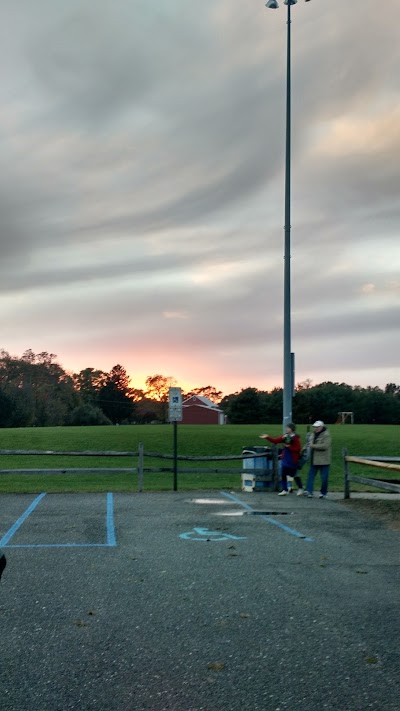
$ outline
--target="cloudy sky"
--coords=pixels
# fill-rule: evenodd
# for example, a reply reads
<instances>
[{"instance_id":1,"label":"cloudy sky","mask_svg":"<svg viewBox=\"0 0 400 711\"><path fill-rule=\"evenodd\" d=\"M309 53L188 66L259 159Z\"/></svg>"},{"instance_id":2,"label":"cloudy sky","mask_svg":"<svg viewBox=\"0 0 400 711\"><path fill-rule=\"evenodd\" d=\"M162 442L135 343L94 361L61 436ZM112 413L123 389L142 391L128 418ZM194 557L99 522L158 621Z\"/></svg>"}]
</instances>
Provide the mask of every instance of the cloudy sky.
<instances>
[{"instance_id":1,"label":"cloudy sky","mask_svg":"<svg viewBox=\"0 0 400 711\"><path fill-rule=\"evenodd\" d=\"M88 366L109 370L117 361L126 367L137 387L154 372L174 376L183 387L213 384L227 393L249 385L266 389L282 383L283 266L286 7L267 11L260 0L1 0L0 53L0 346L17 356L27 349L55 352L64 367L74 372ZM292 10L293 108L292 155L292 346L296 354L296 380L336 380L364 386L400 382L400 85L399 0L317 0L300 2Z\"/></svg>"}]
</instances>

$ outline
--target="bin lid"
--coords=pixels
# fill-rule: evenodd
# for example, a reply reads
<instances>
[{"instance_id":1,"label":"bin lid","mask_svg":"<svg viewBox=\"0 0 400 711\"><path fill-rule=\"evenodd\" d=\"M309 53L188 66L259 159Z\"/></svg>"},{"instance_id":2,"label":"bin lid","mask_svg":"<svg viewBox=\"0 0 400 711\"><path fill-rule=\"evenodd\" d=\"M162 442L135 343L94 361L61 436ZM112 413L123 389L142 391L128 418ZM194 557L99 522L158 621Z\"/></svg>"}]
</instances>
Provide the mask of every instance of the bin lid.
<instances>
[{"instance_id":1,"label":"bin lid","mask_svg":"<svg viewBox=\"0 0 400 711\"><path fill-rule=\"evenodd\" d=\"M244 447L242 451L242 454L261 454L266 453L271 451L270 447L256 445L254 446Z\"/></svg>"}]
</instances>

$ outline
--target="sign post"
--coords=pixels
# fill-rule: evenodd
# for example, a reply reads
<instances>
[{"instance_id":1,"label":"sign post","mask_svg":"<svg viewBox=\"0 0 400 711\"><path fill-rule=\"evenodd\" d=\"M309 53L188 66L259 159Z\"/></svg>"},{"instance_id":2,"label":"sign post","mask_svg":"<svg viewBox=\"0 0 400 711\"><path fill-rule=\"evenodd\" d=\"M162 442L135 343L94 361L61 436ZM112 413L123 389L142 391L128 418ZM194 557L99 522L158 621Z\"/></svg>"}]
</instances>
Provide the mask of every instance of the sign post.
<instances>
[{"instance_id":1,"label":"sign post","mask_svg":"<svg viewBox=\"0 0 400 711\"><path fill-rule=\"evenodd\" d=\"M173 423L173 490L177 492L178 484L178 463L177 459L178 455L178 422L183 420L182 405L182 393L181 388L173 387L169 389L169 421Z\"/></svg>"}]
</instances>

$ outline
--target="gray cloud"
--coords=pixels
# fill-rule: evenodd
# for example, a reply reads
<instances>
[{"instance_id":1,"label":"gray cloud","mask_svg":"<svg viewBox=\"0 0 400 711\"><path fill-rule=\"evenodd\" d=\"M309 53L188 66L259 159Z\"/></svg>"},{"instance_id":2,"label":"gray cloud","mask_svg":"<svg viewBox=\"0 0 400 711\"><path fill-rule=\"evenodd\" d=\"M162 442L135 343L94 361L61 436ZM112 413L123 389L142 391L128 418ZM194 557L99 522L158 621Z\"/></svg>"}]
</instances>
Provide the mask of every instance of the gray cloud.
<instances>
[{"instance_id":1,"label":"gray cloud","mask_svg":"<svg viewBox=\"0 0 400 711\"><path fill-rule=\"evenodd\" d=\"M0 214L1 328L6 349L22 350L30 346L65 353L70 361L102 352L107 360L135 351L149 363L149 351L161 352L159 370L170 363L171 352L185 376L196 380L199 364L190 376L190 354L199 351L219 378L228 370L239 386L254 378L281 380L285 19L283 11L268 14L263 4L252 6L205 0L200 9L180 0L163 5L154 0L122 2L72 0L66 5L40 0L33 5L26 0L18 10L14 2L5 4L3 26L14 27L1 46L4 80L0 85ZM293 11L293 167L292 216L293 336L299 378L322 372L316 353L323 353L327 378L336 372L376 374L382 384L388 372L392 380L399 311L398 272L399 176L400 140L398 116L400 51L397 39L398 0L387 0L384 12L376 13L374 1L315 3L299 3Z\"/></svg>"}]
</instances>

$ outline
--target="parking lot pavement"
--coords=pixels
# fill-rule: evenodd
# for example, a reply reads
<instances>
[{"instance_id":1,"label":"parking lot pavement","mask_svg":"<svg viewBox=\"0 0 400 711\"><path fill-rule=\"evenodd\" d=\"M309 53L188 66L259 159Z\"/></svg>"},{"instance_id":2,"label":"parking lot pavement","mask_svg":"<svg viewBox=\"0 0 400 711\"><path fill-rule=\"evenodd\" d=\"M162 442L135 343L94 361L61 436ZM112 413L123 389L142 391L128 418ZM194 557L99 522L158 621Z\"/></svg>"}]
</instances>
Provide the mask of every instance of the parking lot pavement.
<instances>
[{"instance_id":1,"label":"parking lot pavement","mask_svg":"<svg viewBox=\"0 0 400 711\"><path fill-rule=\"evenodd\" d=\"M3 636L0 672L2 711L208 711L278 710L399 711L399 534L385 530L379 522L368 520L333 501L261 494L200 493L114 495L111 510L104 495L46 495L3 545L9 562L0 587L0 616ZM6 537L36 498L4 495L0 498L1 541Z\"/></svg>"},{"instance_id":2,"label":"parking lot pavement","mask_svg":"<svg viewBox=\"0 0 400 711\"><path fill-rule=\"evenodd\" d=\"M383 501L395 501L400 502L400 494L395 493L373 492L353 492L352 490L350 499L362 500ZM329 494L329 499L339 501L344 499L344 492L334 492Z\"/></svg>"}]
</instances>

